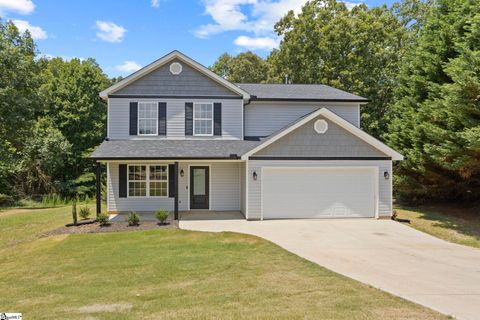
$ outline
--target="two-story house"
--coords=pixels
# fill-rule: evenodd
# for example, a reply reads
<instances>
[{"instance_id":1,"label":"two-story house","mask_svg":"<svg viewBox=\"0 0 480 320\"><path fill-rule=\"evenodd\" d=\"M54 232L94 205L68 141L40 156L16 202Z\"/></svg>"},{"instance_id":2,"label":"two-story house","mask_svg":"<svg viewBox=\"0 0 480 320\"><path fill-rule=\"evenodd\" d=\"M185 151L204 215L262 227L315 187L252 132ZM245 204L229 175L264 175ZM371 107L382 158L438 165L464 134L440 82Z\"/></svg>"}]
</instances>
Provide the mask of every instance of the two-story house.
<instances>
[{"instance_id":1,"label":"two-story house","mask_svg":"<svg viewBox=\"0 0 480 320\"><path fill-rule=\"evenodd\" d=\"M112 212L148 212L163 208L174 212L196 210L223 211L239 211L248 219L359 217L379 217L390 216L392 212L392 160L403 160L401 155L360 129L360 109L367 99L324 85L268 84L245 84L229 82L180 52L173 51L101 92L100 96L108 101L107 137L91 156L98 163L105 163L107 168L107 211Z\"/></svg>"}]
</instances>

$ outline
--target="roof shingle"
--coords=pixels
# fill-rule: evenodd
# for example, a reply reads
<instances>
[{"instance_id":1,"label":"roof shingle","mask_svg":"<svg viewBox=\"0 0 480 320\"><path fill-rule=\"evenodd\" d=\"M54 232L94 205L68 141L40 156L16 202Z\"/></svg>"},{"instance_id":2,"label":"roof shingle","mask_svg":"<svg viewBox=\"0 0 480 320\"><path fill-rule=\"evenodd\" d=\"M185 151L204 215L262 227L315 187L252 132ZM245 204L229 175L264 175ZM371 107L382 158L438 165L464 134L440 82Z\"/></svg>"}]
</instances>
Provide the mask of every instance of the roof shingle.
<instances>
[{"instance_id":1,"label":"roof shingle","mask_svg":"<svg viewBox=\"0 0 480 320\"><path fill-rule=\"evenodd\" d=\"M341 101L364 102L368 102L368 99L325 85L317 84L265 84L243 83L236 83L237 86L246 91L251 95L252 100L300 100L323 101Z\"/></svg>"},{"instance_id":2,"label":"roof shingle","mask_svg":"<svg viewBox=\"0 0 480 320\"><path fill-rule=\"evenodd\" d=\"M221 159L234 158L233 155L239 157L248 151L252 149L261 142L257 141L233 140L181 140L153 139L145 139L143 140L115 140L105 141L99 146L96 149L90 157L99 160L132 159Z\"/></svg>"}]
</instances>

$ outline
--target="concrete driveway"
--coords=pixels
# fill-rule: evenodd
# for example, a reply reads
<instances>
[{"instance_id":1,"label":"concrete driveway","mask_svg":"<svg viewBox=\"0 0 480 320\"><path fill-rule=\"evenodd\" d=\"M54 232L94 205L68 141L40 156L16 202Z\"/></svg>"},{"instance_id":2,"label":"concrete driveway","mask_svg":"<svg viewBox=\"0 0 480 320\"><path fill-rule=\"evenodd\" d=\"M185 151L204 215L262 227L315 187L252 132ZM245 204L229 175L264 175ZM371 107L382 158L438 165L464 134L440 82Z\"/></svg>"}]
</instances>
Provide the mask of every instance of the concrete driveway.
<instances>
[{"instance_id":1,"label":"concrete driveway","mask_svg":"<svg viewBox=\"0 0 480 320\"><path fill-rule=\"evenodd\" d=\"M187 221L180 221L180 228L184 229L215 232L230 231L256 235L271 241L300 256L336 272L438 311L445 314L454 316L459 319L480 319L480 250L447 242L418 231L394 221L388 220L359 219L337 220L292 220L246 221L241 219L221 220L191 219Z\"/></svg>"}]
</instances>

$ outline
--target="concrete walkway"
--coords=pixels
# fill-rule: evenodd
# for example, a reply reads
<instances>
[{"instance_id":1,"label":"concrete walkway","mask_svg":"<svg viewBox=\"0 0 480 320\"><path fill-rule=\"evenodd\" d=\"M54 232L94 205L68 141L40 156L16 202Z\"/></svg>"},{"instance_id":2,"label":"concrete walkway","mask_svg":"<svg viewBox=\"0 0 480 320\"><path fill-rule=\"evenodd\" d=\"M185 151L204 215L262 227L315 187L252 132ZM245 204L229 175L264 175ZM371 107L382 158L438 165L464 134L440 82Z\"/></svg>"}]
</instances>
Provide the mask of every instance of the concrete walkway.
<instances>
[{"instance_id":1,"label":"concrete walkway","mask_svg":"<svg viewBox=\"0 0 480 320\"><path fill-rule=\"evenodd\" d=\"M180 228L191 230L220 232L229 231L255 235L269 240L302 257L334 271L443 313L461 319L480 319L480 250L447 242L418 231L394 221L388 220L359 219L337 220L291 220L247 221L233 217L232 219L216 220L196 220L180 221Z\"/></svg>"}]
</instances>

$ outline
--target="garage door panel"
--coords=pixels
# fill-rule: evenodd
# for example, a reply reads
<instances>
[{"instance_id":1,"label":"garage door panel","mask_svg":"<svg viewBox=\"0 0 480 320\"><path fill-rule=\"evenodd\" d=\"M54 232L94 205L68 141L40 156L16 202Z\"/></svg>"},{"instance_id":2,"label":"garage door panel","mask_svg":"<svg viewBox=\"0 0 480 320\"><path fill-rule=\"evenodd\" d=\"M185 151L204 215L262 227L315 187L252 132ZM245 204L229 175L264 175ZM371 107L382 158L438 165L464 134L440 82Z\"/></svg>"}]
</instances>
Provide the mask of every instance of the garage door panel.
<instances>
[{"instance_id":1,"label":"garage door panel","mask_svg":"<svg viewBox=\"0 0 480 320\"><path fill-rule=\"evenodd\" d=\"M264 168L262 182L263 213L264 219L279 218L319 218L342 217L374 217L374 176L372 168Z\"/></svg>"}]
</instances>

